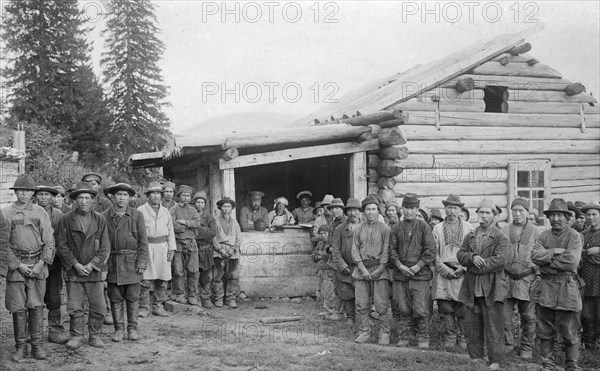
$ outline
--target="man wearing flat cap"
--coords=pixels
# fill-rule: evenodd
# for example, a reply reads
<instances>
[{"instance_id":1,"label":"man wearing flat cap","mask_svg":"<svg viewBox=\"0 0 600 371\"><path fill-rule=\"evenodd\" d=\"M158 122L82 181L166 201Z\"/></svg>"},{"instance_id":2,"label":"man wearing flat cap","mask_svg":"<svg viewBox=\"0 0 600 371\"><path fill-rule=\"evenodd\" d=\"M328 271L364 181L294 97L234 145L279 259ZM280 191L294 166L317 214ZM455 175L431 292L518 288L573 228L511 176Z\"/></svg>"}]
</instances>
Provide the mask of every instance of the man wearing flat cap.
<instances>
[{"instance_id":1,"label":"man wearing flat cap","mask_svg":"<svg viewBox=\"0 0 600 371\"><path fill-rule=\"evenodd\" d=\"M102 178L99 174L95 173L88 173L83 176L81 181L91 184L92 188L97 191L97 195L94 198L94 206L93 204L94 211L101 213L105 211L112 206L111 201L106 198L102 196L101 189Z\"/></svg>"},{"instance_id":2,"label":"man wearing flat cap","mask_svg":"<svg viewBox=\"0 0 600 371\"><path fill-rule=\"evenodd\" d=\"M193 191L191 187L186 185L181 185L178 192L179 202L169 210L174 223L173 224L176 240L177 250L172 261L172 290L171 299L183 304L198 305L197 296L197 290L199 270L198 253L198 248L195 237L196 231L200 226L200 221L199 216L196 210L190 203L192 199Z\"/></svg>"},{"instance_id":3,"label":"man wearing flat cap","mask_svg":"<svg viewBox=\"0 0 600 371\"><path fill-rule=\"evenodd\" d=\"M359 224L353 233L352 257L356 265L352 274L355 286L355 302L358 315L359 327L359 334L354 342L363 343L369 341L372 325L370 321L371 305L375 306L375 311L379 316L380 327L378 345L389 345L390 341L389 336L391 324L390 301L390 283L391 279L388 266L390 239L390 229L385 223L378 221L379 213L379 201L369 195L361 204L365 221Z\"/></svg>"},{"instance_id":4,"label":"man wearing flat cap","mask_svg":"<svg viewBox=\"0 0 600 371\"><path fill-rule=\"evenodd\" d=\"M300 202L300 207L295 208L292 212L292 215L298 224L303 224L312 223L315 218L314 209L310 206L312 194L310 191L301 191L295 196Z\"/></svg>"},{"instance_id":5,"label":"man wearing flat cap","mask_svg":"<svg viewBox=\"0 0 600 371\"><path fill-rule=\"evenodd\" d=\"M74 210L64 215L60 222L57 240L57 249L66 272L65 278L68 298L67 311L70 316L70 326L71 340L66 344L67 348L74 350L84 345L85 305L85 298L87 297L89 317L88 322L89 337L88 345L95 347L103 347L104 343L101 339L102 326L106 312L106 304L104 296L104 284L102 278L102 273L106 268L106 264L110 251L106 218L101 214L93 210L94 204L93 200L98 192L88 182L82 182L77 184L75 188L68 196L74 200L75 206Z\"/></svg>"},{"instance_id":6,"label":"man wearing flat cap","mask_svg":"<svg viewBox=\"0 0 600 371\"><path fill-rule=\"evenodd\" d=\"M62 325L61 310L61 294L63 286L62 267L58 254L55 254L54 262L49 267L49 274L46 280L46 293L44 299L46 306L49 311L48 316L48 341L53 343L64 344L69 340L68 334L64 329ZM58 209L52 206L54 197L58 195L58 191L48 182L42 181L37 184L34 196L39 206L45 209L49 216L54 233L53 235L56 242L60 221L64 214Z\"/></svg>"},{"instance_id":7,"label":"man wearing flat cap","mask_svg":"<svg viewBox=\"0 0 600 371\"><path fill-rule=\"evenodd\" d=\"M577 271L582 253L582 240L581 235L567 225L567 219L572 214L563 198L554 198L544 213L551 223L551 230L542 231L537 240L532 253L532 261L539 266L541 279L533 286L531 296L536 305L536 334L540 341L540 354L544 369L554 369L556 365L553 359L554 340L557 332L562 335L566 364L566 370L578 370L579 347L580 313L582 309L581 287Z\"/></svg>"},{"instance_id":8,"label":"man wearing flat cap","mask_svg":"<svg viewBox=\"0 0 600 371\"><path fill-rule=\"evenodd\" d=\"M349 322L354 324L355 320L355 295L354 282L352 278L352 274L356 265L352 257L353 234L355 229L359 227L362 206L359 200L354 198L349 198L344 209L347 219L335 229L331 240L333 264L336 271L336 276L334 282L334 291L337 297L341 302Z\"/></svg>"},{"instance_id":9,"label":"man wearing flat cap","mask_svg":"<svg viewBox=\"0 0 600 371\"><path fill-rule=\"evenodd\" d=\"M435 242L432 235L431 229L427 223L417 218L420 202L417 195L412 193L407 193L402 202L402 208L404 220L393 226L390 238L390 256L393 269L393 290L394 300L398 307L400 335L397 345L401 347L407 347L415 336L419 348L429 348L429 340L428 323L430 315L431 293L430 282L433 276L430 266L435 261Z\"/></svg>"},{"instance_id":10,"label":"man wearing flat cap","mask_svg":"<svg viewBox=\"0 0 600 371\"><path fill-rule=\"evenodd\" d=\"M55 257L55 243L51 221L46 211L41 207L32 203L32 197L36 189L33 179L30 174L23 174L16 179L14 185L10 189L14 190L17 200L1 211L7 219L6 223L10 225L10 229L7 244L1 246L2 259L7 259L6 286L5 303L7 310L11 312L13 317L14 334L16 351L11 358L16 363L26 357L28 340L32 347L31 355L37 359L46 359L46 354L43 348L43 316L44 297L46 290L46 282L48 275L48 266L52 265Z\"/></svg>"},{"instance_id":11,"label":"man wearing flat cap","mask_svg":"<svg viewBox=\"0 0 600 371\"><path fill-rule=\"evenodd\" d=\"M144 272L147 268L149 256L148 243L144 218L141 212L129 206L130 197L135 194L135 190L128 183L118 183L107 188L108 193L112 195L114 200L114 205L102 214L107 219L107 226L111 249L108 260L107 291L111 304L111 311L115 330L111 341L119 342L123 339L125 311L127 312L127 331L129 340L138 341L139 337L137 329L139 309L140 285Z\"/></svg>"},{"instance_id":12,"label":"man wearing flat cap","mask_svg":"<svg viewBox=\"0 0 600 371\"><path fill-rule=\"evenodd\" d=\"M495 204L491 199L483 198L478 205L477 212L480 225L466 236L457 255L459 263L468 268L459 293L459 301L465 305L465 331L469 356L477 362L484 362L484 340L487 347L489 363L489 369L498 370L504 355L503 322L503 303L507 293L504 269L509 242L506 236L493 225L498 212Z\"/></svg>"},{"instance_id":13,"label":"man wearing flat cap","mask_svg":"<svg viewBox=\"0 0 600 371\"><path fill-rule=\"evenodd\" d=\"M512 223L503 227L502 231L509 239L511 247L507 250L505 270L508 291L504 306L504 326L505 342L508 352L515 348L515 342L513 332L513 317L516 306L520 315L521 325L520 357L524 359L531 359L535 340L535 304L530 297L531 288L539 272L538 268L531 260L531 253L540 232L527 218L530 208L529 201L523 198L516 198L511 202Z\"/></svg>"},{"instance_id":14,"label":"man wearing flat cap","mask_svg":"<svg viewBox=\"0 0 600 371\"><path fill-rule=\"evenodd\" d=\"M148 203L138 208L144 217L149 249L149 257L147 269L143 272L143 279L140 286L140 306L139 317L148 317L150 310L150 293L152 286L154 289L152 294L153 298L152 314L157 316L168 317L163 305L167 299L167 291L168 281L172 280L171 263L177 249L171 214L161 203L161 198L164 191L161 185L157 182L151 182L146 192Z\"/></svg>"},{"instance_id":15,"label":"man wearing flat cap","mask_svg":"<svg viewBox=\"0 0 600 371\"><path fill-rule=\"evenodd\" d=\"M207 197L206 192L200 191L195 194L192 203L199 214L200 226L196 231L196 241L198 246L199 264L199 294L202 306L208 309L214 308L211 298L212 290L212 274L214 263L214 251L212 245L213 240L217 233L217 228L215 220L207 208Z\"/></svg>"},{"instance_id":16,"label":"man wearing flat cap","mask_svg":"<svg viewBox=\"0 0 600 371\"><path fill-rule=\"evenodd\" d=\"M249 191L250 201L250 206L245 206L241 208L240 215L240 226L242 231L250 231L254 230L254 223L258 221L264 222L265 227L269 225L268 212L266 208L261 206L262 198L265 196L263 192L257 191Z\"/></svg>"},{"instance_id":17,"label":"man wearing flat cap","mask_svg":"<svg viewBox=\"0 0 600 371\"><path fill-rule=\"evenodd\" d=\"M437 276L434 288L434 298L437 302L440 315L440 319L445 337L443 345L446 350L456 348L462 352L466 351L466 346L464 330L464 321L465 311L464 306L458 299L459 292L467 269L458 262L457 254L465 238L473 229L470 223L460 219L459 215L464 204L458 195L451 194L442 202L446 216L445 220L434 227L432 232L436 245L437 252L435 262Z\"/></svg>"},{"instance_id":18,"label":"man wearing flat cap","mask_svg":"<svg viewBox=\"0 0 600 371\"><path fill-rule=\"evenodd\" d=\"M161 202L162 202L162 206L164 206L168 211L178 203L174 200L176 186L175 183L171 182L165 182L163 185L163 194Z\"/></svg>"},{"instance_id":19,"label":"man wearing flat cap","mask_svg":"<svg viewBox=\"0 0 600 371\"><path fill-rule=\"evenodd\" d=\"M596 342L598 338L598 325L600 325L600 205L596 203L591 203L581 208L581 213L586 215L587 223L589 228L583 232L584 242L580 268L580 273L586 284L584 293L582 315L583 334L582 338L586 349L596 349Z\"/></svg>"},{"instance_id":20,"label":"man wearing flat cap","mask_svg":"<svg viewBox=\"0 0 600 371\"><path fill-rule=\"evenodd\" d=\"M213 247L215 251L214 259L213 278L213 298L215 307L223 307L223 299L225 298L227 306L231 308L237 308L237 304L236 300L240 290L239 283L239 258L241 242L241 230L239 225L232 215L233 210L236 206L236 202L228 197L225 197L217 202L217 207L221 210L220 214L216 219L217 233L213 241Z\"/></svg>"}]
</instances>

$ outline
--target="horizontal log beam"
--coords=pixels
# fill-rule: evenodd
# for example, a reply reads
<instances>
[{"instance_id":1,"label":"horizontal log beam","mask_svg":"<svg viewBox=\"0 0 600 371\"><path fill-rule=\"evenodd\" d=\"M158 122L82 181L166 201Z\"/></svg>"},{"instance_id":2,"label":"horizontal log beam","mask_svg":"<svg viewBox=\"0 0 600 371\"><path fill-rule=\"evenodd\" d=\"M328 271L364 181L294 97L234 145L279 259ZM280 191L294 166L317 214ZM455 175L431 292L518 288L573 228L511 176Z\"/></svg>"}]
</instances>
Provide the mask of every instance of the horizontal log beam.
<instances>
[{"instance_id":1,"label":"horizontal log beam","mask_svg":"<svg viewBox=\"0 0 600 371\"><path fill-rule=\"evenodd\" d=\"M532 66L527 64L517 63L502 65L500 63L491 61L493 62L487 62L473 69L470 74L481 75L504 75L509 76L532 77L553 78L558 79L562 79L562 74L554 69L544 64L539 63Z\"/></svg>"},{"instance_id":2,"label":"horizontal log beam","mask_svg":"<svg viewBox=\"0 0 600 371\"><path fill-rule=\"evenodd\" d=\"M511 152L516 153L547 154L556 154L593 153L598 154L600 151L600 144L598 141L586 140L568 140L564 141L558 140L547 140L543 141L533 140L514 140L492 141L471 140L467 141L437 141L434 146L430 142L409 141L407 146L411 154L425 154L429 153L434 154L446 153L450 154L459 152L466 154L503 154L510 150Z\"/></svg>"},{"instance_id":3,"label":"horizontal log beam","mask_svg":"<svg viewBox=\"0 0 600 371\"><path fill-rule=\"evenodd\" d=\"M525 54L513 55L509 53L502 53L502 54L492 59L493 61L497 62L502 63L502 61L506 61L507 62L503 64L512 63L526 63L533 58L532 56L526 53Z\"/></svg>"},{"instance_id":4,"label":"horizontal log beam","mask_svg":"<svg viewBox=\"0 0 600 371\"><path fill-rule=\"evenodd\" d=\"M552 189L552 196L556 195L573 193L594 192L596 193L596 200L595 198L596 202L598 198L598 194L600 194L600 184L596 184L598 185L587 186L565 187L555 188L554 186Z\"/></svg>"},{"instance_id":5,"label":"horizontal log beam","mask_svg":"<svg viewBox=\"0 0 600 371\"><path fill-rule=\"evenodd\" d=\"M586 179L595 179L599 180L600 185L600 167L596 166L578 166L576 167L564 168L560 168L552 169L551 176L552 180L563 180Z\"/></svg>"},{"instance_id":6,"label":"horizontal log beam","mask_svg":"<svg viewBox=\"0 0 600 371\"><path fill-rule=\"evenodd\" d=\"M480 195L461 195L460 198L467 208L476 208L479 204L482 198L488 198L492 200L496 205L502 208L506 208L508 205L508 195L486 195L482 194ZM444 207L441 201L446 200L447 196L435 196L423 197L419 196L420 201L421 205L425 206L429 208L439 208L441 211ZM451 191L455 193L457 192Z\"/></svg>"},{"instance_id":7,"label":"horizontal log beam","mask_svg":"<svg viewBox=\"0 0 600 371\"><path fill-rule=\"evenodd\" d=\"M578 103L596 103L597 101L590 95L586 93L581 93L576 95L570 96L564 92L544 90L535 89L525 90L514 90L508 89L508 99L509 103L514 101L515 102L536 103L541 102L555 102Z\"/></svg>"},{"instance_id":8,"label":"horizontal log beam","mask_svg":"<svg viewBox=\"0 0 600 371\"><path fill-rule=\"evenodd\" d=\"M354 126L366 126L376 124L387 121L392 120L400 120L405 118L401 111L395 110L388 110L384 111L380 111L369 114L359 116L351 118L343 119L339 119L340 123L342 123Z\"/></svg>"},{"instance_id":9,"label":"horizontal log beam","mask_svg":"<svg viewBox=\"0 0 600 371\"><path fill-rule=\"evenodd\" d=\"M471 78L474 82L474 88L482 89L489 85L500 86L504 86L509 89L518 90L545 90L564 91L566 87L573 83L571 80L564 79L548 78L525 77L515 76L489 75L476 75L467 74L459 76L459 78ZM440 87L449 88L455 87L458 79L446 82Z\"/></svg>"},{"instance_id":10,"label":"horizontal log beam","mask_svg":"<svg viewBox=\"0 0 600 371\"><path fill-rule=\"evenodd\" d=\"M492 154L410 154L408 158L402 162L405 168L412 168L416 167L429 168L498 168L506 168L510 162L516 161L538 163L550 160L553 167L592 166L600 166L600 156L592 154L581 154L577 155L559 154L538 155L526 154L511 154L507 153L502 155Z\"/></svg>"},{"instance_id":11,"label":"horizontal log beam","mask_svg":"<svg viewBox=\"0 0 600 371\"><path fill-rule=\"evenodd\" d=\"M451 193L457 193L462 195L469 194L507 194L508 190L507 182L478 182L444 183L404 183L398 182L395 187L394 190L399 197L403 197L405 193L409 192L416 193L421 196L440 196L447 195Z\"/></svg>"},{"instance_id":12,"label":"horizontal log beam","mask_svg":"<svg viewBox=\"0 0 600 371\"><path fill-rule=\"evenodd\" d=\"M578 192L569 192L558 194L554 194L554 191L552 194L553 197L559 197L563 198L567 201L583 201L587 203L594 202L598 202L598 191L586 191L582 192L576 191Z\"/></svg>"},{"instance_id":13,"label":"horizontal log beam","mask_svg":"<svg viewBox=\"0 0 600 371\"><path fill-rule=\"evenodd\" d=\"M588 186L592 186L600 184L600 178L596 178L594 179L586 179L564 180L553 180L552 183L552 187L555 188L565 188L569 187Z\"/></svg>"},{"instance_id":14,"label":"horizontal log beam","mask_svg":"<svg viewBox=\"0 0 600 371\"><path fill-rule=\"evenodd\" d=\"M440 167L433 169L420 166L412 166L408 167L404 164L405 167L403 172L394 178L397 183L453 183L476 182L506 182L508 179L508 170L500 168L472 168Z\"/></svg>"},{"instance_id":15,"label":"horizontal log beam","mask_svg":"<svg viewBox=\"0 0 600 371\"><path fill-rule=\"evenodd\" d=\"M534 138L537 140L553 140L557 139L568 140L600 140L600 128L590 128L583 134L581 130L574 128L570 129L562 128L546 128L542 130L532 127L498 127L492 128L484 126L449 126L441 124L439 131L433 126L411 125L403 126L403 131L410 145L415 141L461 140L517 140Z\"/></svg>"},{"instance_id":16,"label":"horizontal log beam","mask_svg":"<svg viewBox=\"0 0 600 371\"><path fill-rule=\"evenodd\" d=\"M438 108L440 112L473 112L484 113L485 109L485 103L483 100L463 101L452 102L448 101L444 101L436 102L431 100L419 101L414 98L405 102L394 105L393 108L409 112L414 111L430 111L435 112ZM412 122L412 115L411 117L411 124Z\"/></svg>"},{"instance_id":17,"label":"horizontal log beam","mask_svg":"<svg viewBox=\"0 0 600 371\"><path fill-rule=\"evenodd\" d=\"M322 157L361 152L371 151L379 149L379 144L377 138L363 143L339 143L317 146L313 146L284 150L254 154L240 156L231 161L220 161L219 166L221 170L252 166L262 165L272 163L278 163L310 158Z\"/></svg>"},{"instance_id":18,"label":"horizontal log beam","mask_svg":"<svg viewBox=\"0 0 600 371\"><path fill-rule=\"evenodd\" d=\"M500 113L452 112L440 112L440 126L484 126L499 127L503 126L508 127L560 127L581 128L581 116L573 114L522 114ZM410 111L411 121L411 125L435 125L435 113L423 111ZM598 115L586 115L586 127L600 127L600 122L593 120L598 118Z\"/></svg>"},{"instance_id":19,"label":"horizontal log beam","mask_svg":"<svg viewBox=\"0 0 600 371\"><path fill-rule=\"evenodd\" d=\"M559 102L522 102L510 101L508 105L508 113L525 114L579 114L581 110L581 103Z\"/></svg>"}]
</instances>

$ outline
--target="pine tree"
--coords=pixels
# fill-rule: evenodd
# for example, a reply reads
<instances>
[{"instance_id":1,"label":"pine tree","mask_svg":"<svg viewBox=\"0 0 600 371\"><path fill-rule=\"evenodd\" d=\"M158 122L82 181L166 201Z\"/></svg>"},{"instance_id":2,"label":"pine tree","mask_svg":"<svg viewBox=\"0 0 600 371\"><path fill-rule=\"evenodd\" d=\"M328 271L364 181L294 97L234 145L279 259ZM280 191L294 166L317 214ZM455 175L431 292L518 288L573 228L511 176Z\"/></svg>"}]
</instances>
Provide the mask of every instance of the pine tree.
<instances>
[{"instance_id":1,"label":"pine tree","mask_svg":"<svg viewBox=\"0 0 600 371\"><path fill-rule=\"evenodd\" d=\"M63 145L65 149L79 151L98 161L103 157L104 148L102 141L106 121L101 121L107 117L100 84L91 68L90 49L85 37L87 31L83 14L76 0L14 0L5 5L5 13L2 37L6 44L7 67L2 71L8 89L9 113L13 121L43 125L49 128L51 133L67 135Z\"/></svg>"},{"instance_id":2,"label":"pine tree","mask_svg":"<svg viewBox=\"0 0 600 371\"><path fill-rule=\"evenodd\" d=\"M109 133L114 165L126 171L126 161L130 154L140 152L148 152L162 149L167 141L170 123L163 109L166 105L167 88L163 83L162 72L158 64L165 47L157 36L159 32L154 5L148 0L112 0L110 4L111 12L104 33L107 52L103 54L101 62L103 70L103 82L108 88L108 97L107 101L111 114Z\"/></svg>"}]
</instances>

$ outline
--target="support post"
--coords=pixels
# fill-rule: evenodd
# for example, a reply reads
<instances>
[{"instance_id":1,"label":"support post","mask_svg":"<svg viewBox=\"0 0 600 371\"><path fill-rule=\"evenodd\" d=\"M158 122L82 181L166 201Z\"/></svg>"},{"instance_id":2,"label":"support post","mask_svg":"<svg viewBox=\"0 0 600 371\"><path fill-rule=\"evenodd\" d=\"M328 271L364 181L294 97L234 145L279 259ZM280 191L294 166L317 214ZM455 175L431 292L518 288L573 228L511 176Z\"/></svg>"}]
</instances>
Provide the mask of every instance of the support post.
<instances>
[{"instance_id":1,"label":"support post","mask_svg":"<svg viewBox=\"0 0 600 371\"><path fill-rule=\"evenodd\" d=\"M368 185L367 180L367 156L366 152L358 152L351 155L350 160L349 172L350 188L350 193L351 197L355 198L362 201L367 195L367 189Z\"/></svg>"}]
</instances>

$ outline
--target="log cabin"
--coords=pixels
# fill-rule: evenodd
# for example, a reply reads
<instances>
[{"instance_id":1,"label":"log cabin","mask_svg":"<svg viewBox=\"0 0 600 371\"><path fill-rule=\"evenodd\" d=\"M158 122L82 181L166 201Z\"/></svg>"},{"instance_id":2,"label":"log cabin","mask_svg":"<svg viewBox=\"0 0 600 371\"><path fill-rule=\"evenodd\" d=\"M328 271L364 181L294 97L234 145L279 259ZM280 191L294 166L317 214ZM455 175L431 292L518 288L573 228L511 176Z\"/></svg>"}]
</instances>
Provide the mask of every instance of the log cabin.
<instances>
[{"instance_id":1,"label":"log cabin","mask_svg":"<svg viewBox=\"0 0 600 371\"><path fill-rule=\"evenodd\" d=\"M569 201L598 201L600 190L600 114L595 100L580 83L567 80L557 71L534 58L526 38L544 29L541 24L516 33L501 35L464 48L440 60L414 67L404 72L373 81L341 98L338 102L275 130L252 133L229 133L207 135L200 130L176 141L176 151L132 155L131 166L162 167L165 178L208 192L213 212L217 212L216 203L223 195L235 198L239 206L247 204L249 190L261 190L267 195L262 204L268 208L276 197L284 196L293 201L297 192L307 189L313 192L313 203L329 193L346 200L349 196L361 199L375 192L385 201L397 199L400 203L406 192L417 193L425 207L443 209L441 201L450 193L459 194L472 214L470 220L475 221L475 207L482 197L491 197L502 210L499 221L508 222L508 207L514 197L526 197L533 208L544 211L553 197L562 197ZM313 294L315 286L314 266L310 258L312 248L307 230L287 227L283 233L243 232L240 285L247 296L297 296Z\"/></svg>"}]
</instances>

